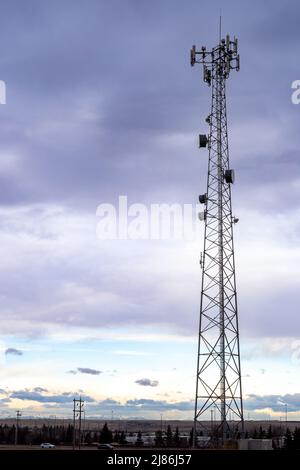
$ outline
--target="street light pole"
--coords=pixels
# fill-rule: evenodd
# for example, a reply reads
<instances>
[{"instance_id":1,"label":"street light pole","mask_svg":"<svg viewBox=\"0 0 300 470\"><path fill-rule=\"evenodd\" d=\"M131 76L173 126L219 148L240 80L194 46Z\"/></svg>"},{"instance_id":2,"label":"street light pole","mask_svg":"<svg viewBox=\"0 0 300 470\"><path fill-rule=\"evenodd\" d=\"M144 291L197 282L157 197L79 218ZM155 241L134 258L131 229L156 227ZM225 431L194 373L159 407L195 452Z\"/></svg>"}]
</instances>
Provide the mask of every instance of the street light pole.
<instances>
[{"instance_id":1,"label":"street light pole","mask_svg":"<svg viewBox=\"0 0 300 470\"><path fill-rule=\"evenodd\" d=\"M77 400L73 399L73 450L75 450L76 440L76 430L75 425L76 427L76 401Z\"/></svg>"},{"instance_id":2,"label":"street light pole","mask_svg":"<svg viewBox=\"0 0 300 470\"><path fill-rule=\"evenodd\" d=\"M21 418L21 413L18 409L16 412L16 422L15 439L15 445L19 444L18 443L18 435L19 421L20 416Z\"/></svg>"}]
</instances>

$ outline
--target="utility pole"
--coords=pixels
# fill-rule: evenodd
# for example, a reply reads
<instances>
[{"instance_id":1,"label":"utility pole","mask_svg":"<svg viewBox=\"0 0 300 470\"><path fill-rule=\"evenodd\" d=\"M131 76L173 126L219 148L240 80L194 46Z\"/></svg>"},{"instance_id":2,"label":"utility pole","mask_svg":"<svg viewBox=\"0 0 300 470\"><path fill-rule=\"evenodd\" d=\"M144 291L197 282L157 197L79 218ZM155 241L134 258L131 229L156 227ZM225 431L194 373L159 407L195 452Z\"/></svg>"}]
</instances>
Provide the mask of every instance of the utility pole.
<instances>
[{"instance_id":1,"label":"utility pole","mask_svg":"<svg viewBox=\"0 0 300 470\"><path fill-rule=\"evenodd\" d=\"M84 411L84 402L81 397L78 399L73 398L73 450L77 449L76 448L76 434L77 434L76 424L78 421L78 448L80 451L81 445L81 430L82 418L82 414Z\"/></svg>"},{"instance_id":2,"label":"utility pole","mask_svg":"<svg viewBox=\"0 0 300 470\"><path fill-rule=\"evenodd\" d=\"M280 437L282 433L282 418L280 415Z\"/></svg>"},{"instance_id":3,"label":"utility pole","mask_svg":"<svg viewBox=\"0 0 300 470\"><path fill-rule=\"evenodd\" d=\"M231 187L235 179L234 170L229 167L229 156L225 83L229 77L231 70L239 70L240 63L237 38L232 41L228 35L225 40L220 38L219 44L208 52L204 46L199 52L194 45L191 50L191 65L198 63L203 65L203 81L212 88L211 110L206 119L209 129L208 135L199 135L199 148L208 148L208 168L206 193L199 195L199 201L204 207L204 211L199 214L199 219L204 222L204 247L201 266L202 272L199 331L198 344L193 443L195 445L198 425L203 427L208 434L210 432L204 422L209 422L209 409L215 407L219 424L216 428L223 442L232 434L229 423L229 411L240 422L243 431L243 413L238 320L234 252L233 227L239 220L232 215L231 196Z\"/></svg>"},{"instance_id":4,"label":"utility pole","mask_svg":"<svg viewBox=\"0 0 300 470\"><path fill-rule=\"evenodd\" d=\"M81 441L83 445L85 442L86 426L86 419L85 410L83 407L83 424L82 439Z\"/></svg>"},{"instance_id":5,"label":"utility pole","mask_svg":"<svg viewBox=\"0 0 300 470\"><path fill-rule=\"evenodd\" d=\"M82 415L84 404L80 396L79 403L79 435L79 451L81 447L81 440L82 436L81 432L82 420Z\"/></svg>"},{"instance_id":6,"label":"utility pole","mask_svg":"<svg viewBox=\"0 0 300 470\"><path fill-rule=\"evenodd\" d=\"M76 407L75 403L76 401L74 398L73 400L73 450L75 450L76 440Z\"/></svg>"},{"instance_id":7,"label":"utility pole","mask_svg":"<svg viewBox=\"0 0 300 470\"><path fill-rule=\"evenodd\" d=\"M18 409L16 412L16 421L15 438L15 445L19 444L18 443L18 439L19 423L19 419L22 415L20 411Z\"/></svg>"}]
</instances>

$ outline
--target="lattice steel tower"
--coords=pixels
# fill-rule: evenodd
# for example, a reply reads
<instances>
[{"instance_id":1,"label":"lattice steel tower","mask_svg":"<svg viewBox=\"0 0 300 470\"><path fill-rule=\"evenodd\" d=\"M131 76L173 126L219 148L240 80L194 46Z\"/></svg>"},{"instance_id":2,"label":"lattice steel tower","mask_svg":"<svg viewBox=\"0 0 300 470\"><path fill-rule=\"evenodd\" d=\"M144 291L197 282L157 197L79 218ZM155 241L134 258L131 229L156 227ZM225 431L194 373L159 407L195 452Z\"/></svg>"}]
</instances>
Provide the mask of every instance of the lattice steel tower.
<instances>
[{"instance_id":1,"label":"lattice steel tower","mask_svg":"<svg viewBox=\"0 0 300 470\"><path fill-rule=\"evenodd\" d=\"M194 425L194 445L197 429L203 425L211 434L218 435L223 440L233 436L239 421L243 430L243 414L238 321L234 253L233 226L239 220L232 216L231 195L231 186L234 182L234 170L230 169L229 158L226 101L226 90L225 86L231 70L239 70L238 43L236 37L232 42L227 35L226 40L221 38L218 45L209 52L203 46L199 52L194 45L191 51L191 65L198 63L203 64L203 79L212 89L211 111L206 120L209 126L209 135L199 135L199 147L208 147L209 153L207 187L206 193L199 196L199 202L204 205L204 212L199 213L199 218L205 222L203 257L201 253L202 281L201 290L199 335L196 386Z\"/></svg>"}]
</instances>

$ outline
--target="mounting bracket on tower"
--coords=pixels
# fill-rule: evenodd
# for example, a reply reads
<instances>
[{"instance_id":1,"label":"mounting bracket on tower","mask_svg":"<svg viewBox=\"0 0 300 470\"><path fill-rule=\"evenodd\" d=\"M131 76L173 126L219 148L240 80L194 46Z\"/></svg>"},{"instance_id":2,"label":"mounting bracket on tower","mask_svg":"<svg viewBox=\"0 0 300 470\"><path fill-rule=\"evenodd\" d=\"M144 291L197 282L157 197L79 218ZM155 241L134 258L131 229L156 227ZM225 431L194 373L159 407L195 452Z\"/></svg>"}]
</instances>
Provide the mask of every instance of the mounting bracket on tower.
<instances>
[{"instance_id":1,"label":"mounting bracket on tower","mask_svg":"<svg viewBox=\"0 0 300 470\"><path fill-rule=\"evenodd\" d=\"M201 251L200 253L200 262L199 262L201 270L203 267L203 255Z\"/></svg>"}]
</instances>

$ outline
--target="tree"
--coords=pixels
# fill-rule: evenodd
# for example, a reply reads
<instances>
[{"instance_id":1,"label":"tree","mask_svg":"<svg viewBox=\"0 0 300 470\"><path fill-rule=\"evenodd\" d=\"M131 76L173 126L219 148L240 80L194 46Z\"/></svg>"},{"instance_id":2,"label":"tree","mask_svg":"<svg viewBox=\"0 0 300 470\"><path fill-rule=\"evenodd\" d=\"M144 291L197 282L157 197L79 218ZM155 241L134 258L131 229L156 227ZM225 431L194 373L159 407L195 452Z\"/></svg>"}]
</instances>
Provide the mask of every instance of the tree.
<instances>
[{"instance_id":1,"label":"tree","mask_svg":"<svg viewBox=\"0 0 300 470\"><path fill-rule=\"evenodd\" d=\"M92 443L92 439L91 432L88 431L85 435L85 442L88 444L86 445L90 445Z\"/></svg>"},{"instance_id":2,"label":"tree","mask_svg":"<svg viewBox=\"0 0 300 470\"><path fill-rule=\"evenodd\" d=\"M285 435L285 448L289 450L292 449L293 444L292 435L292 434L289 428L287 428Z\"/></svg>"},{"instance_id":3,"label":"tree","mask_svg":"<svg viewBox=\"0 0 300 470\"><path fill-rule=\"evenodd\" d=\"M111 431L108 427L107 423L105 423L101 431L100 436L100 443L111 443L113 439L112 433Z\"/></svg>"},{"instance_id":4,"label":"tree","mask_svg":"<svg viewBox=\"0 0 300 470\"><path fill-rule=\"evenodd\" d=\"M298 428L296 427L293 434L293 441L294 445L293 447L298 450L300 450L300 428Z\"/></svg>"},{"instance_id":5,"label":"tree","mask_svg":"<svg viewBox=\"0 0 300 470\"><path fill-rule=\"evenodd\" d=\"M139 431L137 437L137 439L135 443L136 446L142 446L144 442L143 443L142 435L141 431Z\"/></svg>"},{"instance_id":6,"label":"tree","mask_svg":"<svg viewBox=\"0 0 300 470\"><path fill-rule=\"evenodd\" d=\"M192 428L190 432L189 441L189 445L192 446L193 444L194 428ZM197 441L197 438L196 439Z\"/></svg>"},{"instance_id":7,"label":"tree","mask_svg":"<svg viewBox=\"0 0 300 470\"><path fill-rule=\"evenodd\" d=\"M126 435L124 431L122 431L120 436L120 440L119 441L120 445L122 445L126 444Z\"/></svg>"},{"instance_id":8,"label":"tree","mask_svg":"<svg viewBox=\"0 0 300 470\"><path fill-rule=\"evenodd\" d=\"M272 427L270 424L267 432L267 438L270 439L274 436L273 435Z\"/></svg>"},{"instance_id":9,"label":"tree","mask_svg":"<svg viewBox=\"0 0 300 470\"><path fill-rule=\"evenodd\" d=\"M265 437L265 430L263 430L262 426L260 426L259 431L259 439L264 439Z\"/></svg>"},{"instance_id":10,"label":"tree","mask_svg":"<svg viewBox=\"0 0 300 470\"><path fill-rule=\"evenodd\" d=\"M7 441L9 444L13 444L15 439L16 430L16 426L14 424L12 427L8 427L7 437Z\"/></svg>"},{"instance_id":11,"label":"tree","mask_svg":"<svg viewBox=\"0 0 300 470\"><path fill-rule=\"evenodd\" d=\"M175 447L179 447L180 443L180 436L178 426L177 426L175 430L174 436L173 438Z\"/></svg>"},{"instance_id":12,"label":"tree","mask_svg":"<svg viewBox=\"0 0 300 470\"><path fill-rule=\"evenodd\" d=\"M42 442L47 442L49 441L48 430L45 424L43 424L42 429Z\"/></svg>"},{"instance_id":13,"label":"tree","mask_svg":"<svg viewBox=\"0 0 300 470\"><path fill-rule=\"evenodd\" d=\"M67 430L65 436L65 442L68 443L72 443L73 441L73 430L74 432L73 426L69 424L67 428Z\"/></svg>"},{"instance_id":14,"label":"tree","mask_svg":"<svg viewBox=\"0 0 300 470\"><path fill-rule=\"evenodd\" d=\"M173 435L172 430L170 425L168 425L167 428L166 437L166 441L167 447L172 447L174 443L173 440Z\"/></svg>"},{"instance_id":15,"label":"tree","mask_svg":"<svg viewBox=\"0 0 300 470\"><path fill-rule=\"evenodd\" d=\"M163 431L160 430L156 431L155 436L155 446L158 447L163 447L164 444L163 439L162 432Z\"/></svg>"}]
</instances>

